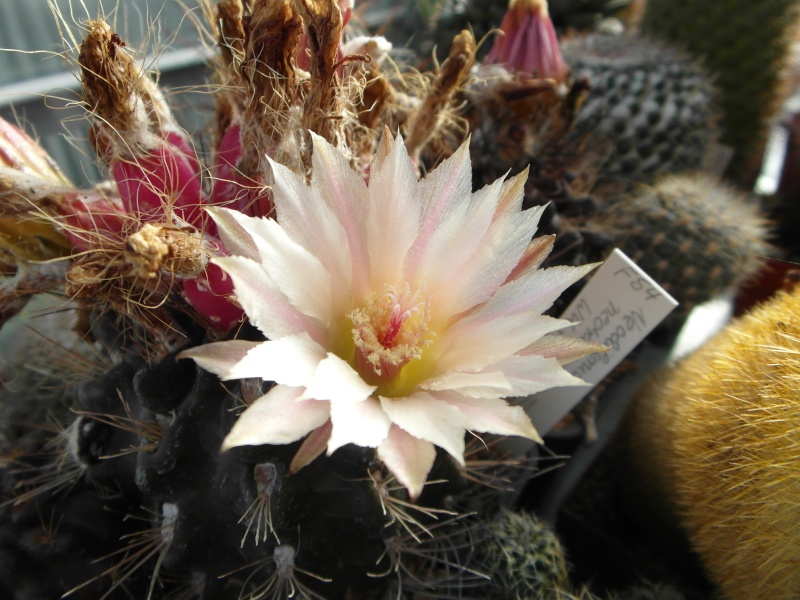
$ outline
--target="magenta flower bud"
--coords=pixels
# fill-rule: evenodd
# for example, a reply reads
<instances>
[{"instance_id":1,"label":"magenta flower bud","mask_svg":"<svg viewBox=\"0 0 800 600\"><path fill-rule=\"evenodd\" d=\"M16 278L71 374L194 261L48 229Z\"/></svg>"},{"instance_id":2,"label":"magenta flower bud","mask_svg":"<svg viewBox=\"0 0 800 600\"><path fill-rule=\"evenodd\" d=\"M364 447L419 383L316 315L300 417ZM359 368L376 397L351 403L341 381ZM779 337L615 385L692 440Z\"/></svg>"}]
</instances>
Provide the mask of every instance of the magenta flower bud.
<instances>
[{"instance_id":1,"label":"magenta flower bud","mask_svg":"<svg viewBox=\"0 0 800 600\"><path fill-rule=\"evenodd\" d=\"M271 199L263 183L253 180L242 173L237 166L242 154L242 150L240 134L241 130L240 125L230 125L223 135L217 154L215 164L215 179L211 193L210 200L211 205L227 207L251 216L265 216L270 215L273 207ZM269 155L269 148L265 151ZM207 223L210 227L213 222Z\"/></svg>"},{"instance_id":2,"label":"magenta flower bud","mask_svg":"<svg viewBox=\"0 0 800 600\"><path fill-rule=\"evenodd\" d=\"M242 319L244 313L241 308L233 304L229 298L233 293L233 280L221 268L214 264L209 263L204 273L194 279L183 280L183 292L186 299L193 308L206 317L220 331L227 331Z\"/></svg>"},{"instance_id":3,"label":"magenta flower bud","mask_svg":"<svg viewBox=\"0 0 800 600\"><path fill-rule=\"evenodd\" d=\"M133 213L145 221L161 220L169 208L176 216L190 224L200 228L203 221L202 205L204 197L197 168L183 150L164 140L161 145L145 155L134 158L128 157L115 159L111 165L112 174L117 184L122 202L126 212Z\"/></svg>"},{"instance_id":4,"label":"magenta flower bud","mask_svg":"<svg viewBox=\"0 0 800 600\"><path fill-rule=\"evenodd\" d=\"M497 37L486 59L486 64L503 64L510 70L532 75L542 78L549 78L561 81L567 76L567 68L563 60L555 30L550 18L546 0L511 0L508 10L502 21L500 28L504 34Z\"/></svg>"},{"instance_id":5,"label":"magenta flower bud","mask_svg":"<svg viewBox=\"0 0 800 600\"><path fill-rule=\"evenodd\" d=\"M58 209L63 219L64 225L61 232L72 242L74 248L81 252L90 250L98 246L98 238L121 240L124 236L123 232L126 215L123 207L113 199L91 191L75 191L64 195Z\"/></svg>"}]
</instances>

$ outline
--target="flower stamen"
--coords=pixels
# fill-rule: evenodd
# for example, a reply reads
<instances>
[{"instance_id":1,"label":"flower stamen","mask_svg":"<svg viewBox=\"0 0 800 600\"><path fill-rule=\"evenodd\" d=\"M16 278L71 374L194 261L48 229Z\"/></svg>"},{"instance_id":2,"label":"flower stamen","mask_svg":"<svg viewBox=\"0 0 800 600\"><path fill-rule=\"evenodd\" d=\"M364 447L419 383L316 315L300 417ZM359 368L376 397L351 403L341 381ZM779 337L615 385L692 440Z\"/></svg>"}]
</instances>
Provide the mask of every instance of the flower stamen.
<instances>
[{"instance_id":1,"label":"flower stamen","mask_svg":"<svg viewBox=\"0 0 800 600\"><path fill-rule=\"evenodd\" d=\"M404 365L414 359L421 358L423 348L430 344L428 324L429 318L426 301L420 301L420 291L411 292L407 283L401 295L393 286L387 286L383 294L372 293L366 300L365 305L352 311L347 315L354 326L352 333L356 349L356 368L366 381L376 385L388 382L396 377Z\"/></svg>"}]
</instances>

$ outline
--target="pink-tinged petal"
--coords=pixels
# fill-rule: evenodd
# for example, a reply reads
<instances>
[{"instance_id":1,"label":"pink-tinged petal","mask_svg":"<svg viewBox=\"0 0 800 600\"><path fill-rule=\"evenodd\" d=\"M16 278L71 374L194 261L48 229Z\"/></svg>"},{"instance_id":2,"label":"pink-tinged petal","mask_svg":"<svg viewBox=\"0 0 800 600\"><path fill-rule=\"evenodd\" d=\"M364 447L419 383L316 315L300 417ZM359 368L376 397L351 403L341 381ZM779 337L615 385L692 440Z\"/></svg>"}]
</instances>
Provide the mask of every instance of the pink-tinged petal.
<instances>
[{"instance_id":1,"label":"pink-tinged petal","mask_svg":"<svg viewBox=\"0 0 800 600\"><path fill-rule=\"evenodd\" d=\"M560 266L535 271L503 285L486 305L474 317L479 320L489 320L526 311L541 313L548 309L564 290L579 280L601 263L597 263L578 267Z\"/></svg>"},{"instance_id":2,"label":"pink-tinged petal","mask_svg":"<svg viewBox=\"0 0 800 600\"><path fill-rule=\"evenodd\" d=\"M367 246L365 225L367 221L369 196L366 185L361 176L354 171L344 154L332 146L322 138L312 132L313 149L312 160L312 188L331 209L337 217L346 234L352 258L352 278L355 296L365 295L369 288L370 258Z\"/></svg>"},{"instance_id":3,"label":"pink-tinged petal","mask_svg":"<svg viewBox=\"0 0 800 600\"><path fill-rule=\"evenodd\" d=\"M437 352L437 374L449 371L479 371L522 350L548 333L570 326L570 322L541 315L534 312L527 312L501 316L491 320L482 320L479 312L462 319L444 333L436 346Z\"/></svg>"},{"instance_id":4,"label":"pink-tinged petal","mask_svg":"<svg viewBox=\"0 0 800 600\"><path fill-rule=\"evenodd\" d=\"M321 262L304 248L289 237L284 229L275 220L260 218L246 218L238 221L253 238L261 256L262 266L276 286L283 292L295 308L302 313L318 319L327 326L332 317L331 302L331 277Z\"/></svg>"},{"instance_id":5,"label":"pink-tinged petal","mask_svg":"<svg viewBox=\"0 0 800 600\"><path fill-rule=\"evenodd\" d=\"M407 192L417 184L414 167L401 140L389 141L386 156L380 162L380 166L376 168L374 160L370 175L370 204L366 230L369 256L371 261L373 281L394 283L402 271L403 262L407 253L417 234L421 209L419 198ZM384 134L384 139L389 138L388 134Z\"/></svg>"},{"instance_id":6,"label":"pink-tinged petal","mask_svg":"<svg viewBox=\"0 0 800 600\"><path fill-rule=\"evenodd\" d=\"M380 397L381 405L393 423L400 427L411 435L441 447L453 456L463 466L464 438L466 423L460 412L446 403L437 399L429 393L420 391L406 397L394 398Z\"/></svg>"},{"instance_id":7,"label":"pink-tinged petal","mask_svg":"<svg viewBox=\"0 0 800 600\"><path fill-rule=\"evenodd\" d=\"M307 385L303 398L312 398L316 400L327 400L333 402L342 402L349 403L365 401L376 388L365 383L358 373L346 362L334 354L328 353L327 357L320 362L311 380Z\"/></svg>"},{"instance_id":8,"label":"pink-tinged petal","mask_svg":"<svg viewBox=\"0 0 800 600\"><path fill-rule=\"evenodd\" d=\"M460 277L454 277L445 287L455 300L449 304L451 314L458 314L490 299L518 263L535 232L544 207L537 207L526 211L495 219L481 242L480 249L460 271Z\"/></svg>"},{"instance_id":9,"label":"pink-tinged petal","mask_svg":"<svg viewBox=\"0 0 800 600\"><path fill-rule=\"evenodd\" d=\"M429 251L429 246L441 224L447 220L452 212L463 208L464 203L471 197L472 177L469 152L469 141L465 141L456 152L420 181L416 192L421 200L423 212L421 218L418 236L406 259L406 276L412 281L416 278Z\"/></svg>"},{"instance_id":10,"label":"pink-tinged petal","mask_svg":"<svg viewBox=\"0 0 800 600\"><path fill-rule=\"evenodd\" d=\"M289 475L293 474L309 464L325 451L332 431L332 423L330 419L327 422L310 433L305 439L291 461L289 468Z\"/></svg>"},{"instance_id":11,"label":"pink-tinged petal","mask_svg":"<svg viewBox=\"0 0 800 600\"><path fill-rule=\"evenodd\" d=\"M430 443L414 437L397 426L393 424L385 441L378 447L377 455L395 477L400 484L406 488L412 501L419 497L436 456L435 447Z\"/></svg>"},{"instance_id":12,"label":"pink-tinged petal","mask_svg":"<svg viewBox=\"0 0 800 600\"><path fill-rule=\"evenodd\" d=\"M493 433L499 435L514 435L530 439L538 443L544 443L522 407L509 405L506 401L498 398L469 398L453 393L436 395L458 410L467 424L467 430L477 432Z\"/></svg>"},{"instance_id":13,"label":"pink-tinged petal","mask_svg":"<svg viewBox=\"0 0 800 600\"><path fill-rule=\"evenodd\" d=\"M448 372L432 378L420 384L420 388L430 391L457 391L463 395L473 397L502 397L512 395L513 387L502 371L494 370L489 372L485 371L475 373L453 372Z\"/></svg>"},{"instance_id":14,"label":"pink-tinged petal","mask_svg":"<svg viewBox=\"0 0 800 600\"><path fill-rule=\"evenodd\" d=\"M265 395L258 399L242 413L223 442L222 448L223 452L235 447L245 445L275 445L291 443L298 440L313 430L323 425L329 418L329 403L312 400L300 400L304 389L278 385L273 388Z\"/></svg>"},{"instance_id":15,"label":"pink-tinged petal","mask_svg":"<svg viewBox=\"0 0 800 600\"><path fill-rule=\"evenodd\" d=\"M555 387L574 386L584 386L588 384L565 370L560 365L557 359L538 356L512 356L497 363L489 369L494 370L499 370L506 376L513 386L513 393L507 395L520 396L525 396Z\"/></svg>"},{"instance_id":16,"label":"pink-tinged petal","mask_svg":"<svg viewBox=\"0 0 800 600\"><path fill-rule=\"evenodd\" d=\"M217 226L218 234L226 249L230 253L234 255L243 256L256 261L260 260L258 250L252 237L247 231L239 222L239 217L247 218L239 212L220 207L210 207L206 209L213 219Z\"/></svg>"},{"instance_id":17,"label":"pink-tinged petal","mask_svg":"<svg viewBox=\"0 0 800 600\"><path fill-rule=\"evenodd\" d=\"M554 334L545 336L518 353L520 356L538 355L547 358L556 358L560 364L564 365L588 355L597 352L605 352L609 349L605 346L577 338Z\"/></svg>"},{"instance_id":18,"label":"pink-tinged petal","mask_svg":"<svg viewBox=\"0 0 800 600\"><path fill-rule=\"evenodd\" d=\"M326 355L325 350L305 333L289 336L272 341L257 343L253 346L234 364L226 364L227 369L223 373L219 370L213 371L225 380L261 377L266 381L274 381L280 384L297 387L305 386L312 378L319 363ZM197 352L187 351L186 356L193 358L202 366L202 348L219 345L217 344L197 347ZM232 350L230 356L239 351L243 345L251 342L231 341L218 344L237 344L236 348Z\"/></svg>"},{"instance_id":19,"label":"pink-tinged petal","mask_svg":"<svg viewBox=\"0 0 800 600\"><path fill-rule=\"evenodd\" d=\"M352 276L352 261L347 234L339 220L330 207L324 202L319 201L314 190L305 184L303 179L284 166L270 160L273 178L273 192L276 209L277 220L293 240L319 259L329 272L332 280L338 282L332 294L350 299ZM344 302L339 298L334 306L339 306Z\"/></svg>"},{"instance_id":20,"label":"pink-tinged petal","mask_svg":"<svg viewBox=\"0 0 800 600\"><path fill-rule=\"evenodd\" d=\"M326 334L322 324L316 319L300 312L270 278L261 264L244 257L232 256L212 260L228 273L233 282L237 300L244 309L251 323L259 329L267 338L273 339L305 331L318 343L324 343Z\"/></svg>"},{"instance_id":21,"label":"pink-tinged petal","mask_svg":"<svg viewBox=\"0 0 800 600\"><path fill-rule=\"evenodd\" d=\"M504 181L502 187L495 217L497 219L504 216L515 215L521 213L524 196L524 189L529 173L529 167L526 167L523 171L511 177Z\"/></svg>"},{"instance_id":22,"label":"pink-tinged petal","mask_svg":"<svg viewBox=\"0 0 800 600\"><path fill-rule=\"evenodd\" d=\"M386 439L391 425L391 421L378 400L370 397L361 402L332 402L330 406L333 428L328 444L327 454L329 455L342 446L351 443L364 447L377 447Z\"/></svg>"},{"instance_id":23,"label":"pink-tinged petal","mask_svg":"<svg viewBox=\"0 0 800 600\"><path fill-rule=\"evenodd\" d=\"M217 375L224 380L237 378L228 376L246 356L251 351L263 343L240 340L231 340L233 341L216 342L194 347L183 351L177 355L177 360L188 358L192 359L203 369ZM258 373L255 377L261 377Z\"/></svg>"},{"instance_id":24,"label":"pink-tinged petal","mask_svg":"<svg viewBox=\"0 0 800 600\"><path fill-rule=\"evenodd\" d=\"M475 193L462 198L441 222L429 240L425 257L421 259L415 277L427 282L427 291L432 299L432 305L438 313L439 305L450 314L460 311L450 306L455 303L463 310L470 307L461 308L464 299L457 299L463 290L460 284L464 279L465 274L473 271L475 257L483 251L482 243L494 216L502 184L501 179Z\"/></svg>"},{"instance_id":25,"label":"pink-tinged petal","mask_svg":"<svg viewBox=\"0 0 800 600\"><path fill-rule=\"evenodd\" d=\"M523 255L518 263L507 277L506 282L512 281L529 274L538 269L551 253L556 236L554 234L541 236L534 239L529 243Z\"/></svg>"}]
</instances>

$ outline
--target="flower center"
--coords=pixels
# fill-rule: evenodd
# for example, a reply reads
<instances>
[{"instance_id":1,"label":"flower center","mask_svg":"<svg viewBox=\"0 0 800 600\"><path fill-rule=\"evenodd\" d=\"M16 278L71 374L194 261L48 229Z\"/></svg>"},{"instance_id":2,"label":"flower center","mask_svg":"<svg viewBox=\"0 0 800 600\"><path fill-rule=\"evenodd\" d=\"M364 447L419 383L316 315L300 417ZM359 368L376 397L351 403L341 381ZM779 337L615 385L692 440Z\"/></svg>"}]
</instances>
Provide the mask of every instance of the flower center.
<instances>
[{"instance_id":1,"label":"flower center","mask_svg":"<svg viewBox=\"0 0 800 600\"><path fill-rule=\"evenodd\" d=\"M407 284L401 295L393 286L387 286L383 294L373 293L367 298L364 306L353 310L347 315L353 324L352 334L356 349L356 367L363 380L372 385L380 385L389 383L397 377L403 367L413 359L421 358L423 348L430 343L428 326L429 316L426 302L420 300L420 291L411 292Z\"/></svg>"}]
</instances>

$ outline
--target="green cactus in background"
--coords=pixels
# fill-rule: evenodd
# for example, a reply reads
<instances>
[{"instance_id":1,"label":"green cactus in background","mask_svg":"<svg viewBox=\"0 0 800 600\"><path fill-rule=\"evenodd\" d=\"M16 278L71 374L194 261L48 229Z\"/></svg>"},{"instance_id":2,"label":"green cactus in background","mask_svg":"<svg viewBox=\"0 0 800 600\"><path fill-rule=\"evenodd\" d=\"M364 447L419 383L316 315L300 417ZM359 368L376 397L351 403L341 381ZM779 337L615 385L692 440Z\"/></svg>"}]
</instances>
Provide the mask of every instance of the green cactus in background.
<instances>
[{"instance_id":1,"label":"green cactus in background","mask_svg":"<svg viewBox=\"0 0 800 600\"><path fill-rule=\"evenodd\" d=\"M703 0L648 0L642 19L642 29L646 33L684 47L695 56L702 59L713 75L722 93L720 104L724 116L722 142L732 147L735 152L729 172L739 179L755 179L766 134L765 128L780 103L781 71L786 59L792 33L798 17L800 6L795 0L734 0L710 2Z\"/></svg>"}]
</instances>

